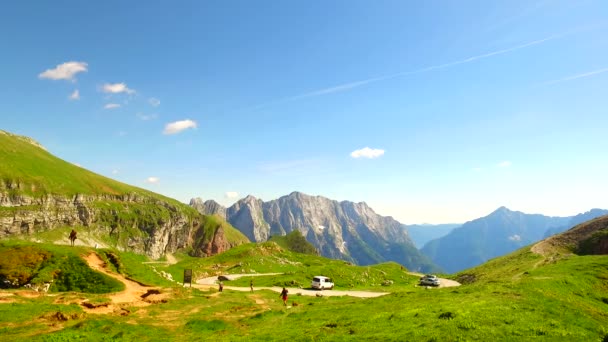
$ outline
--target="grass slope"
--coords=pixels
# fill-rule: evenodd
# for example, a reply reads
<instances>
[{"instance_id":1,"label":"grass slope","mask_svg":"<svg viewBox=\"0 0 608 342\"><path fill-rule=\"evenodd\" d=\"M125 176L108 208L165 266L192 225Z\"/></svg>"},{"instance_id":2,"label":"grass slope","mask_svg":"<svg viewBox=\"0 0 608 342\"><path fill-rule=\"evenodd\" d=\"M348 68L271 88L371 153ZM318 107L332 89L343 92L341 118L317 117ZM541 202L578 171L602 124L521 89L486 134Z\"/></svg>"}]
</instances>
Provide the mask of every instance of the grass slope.
<instances>
[{"instance_id":1,"label":"grass slope","mask_svg":"<svg viewBox=\"0 0 608 342\"><path fill-rule=\"evenodd\" d=\"M290 233L286 235L282 236L275 235L270 238L269 241L273 241L283 248L295 252L305 254L318 255L317 249L310 243L306 239L299 230L295 230Z\"/></svg>"},{"instance_id":2,"label":"grass slope","mask_svg":"<svg viewBox=\"0 0 608 342\"><path fill-rule=\"evenodd\" d=\"M532 253L528 247L457 275L461 279L468 279L470 283L457 288L429 289L414 286L416 278L403 273L399 266L391 263L366 267L349 265L341 261L286 251L272 242L239 246L215 257L198 259L178 254L179 264L153 267L166 269L177 277L186 268L193 268L198 275L222 273L260 272L287 272L283 277L255 277L255 287L295 281L307 287L310 275L326 274L335 278L338 289L363 289L392 291L390 295L369 299L345 297L310 297L291 295L289 300L290 308L283 307L277 293L268 291L242 292L227 290L220 294L214 289L206 291L173 286L173 297L167 302L142 308L130 307L127 315L87 315L76 305L58 305L55 297L29 298L17 295L0 299L0 332L7 340L59 341L80 340L154 341L158 340L181 341L212 339L226 341L258 341L281 340L310 341L323 340L334 341L386 340L459 341L482 340L504 341L523 340L570 341L602 341L608 333L608 256L579 256L571 254L545 257ZM123 271L135 275L136 279L151 273L152 264L143 264L131 255L116 252L121 260ZM385 287L377 284L386 277L395 280L395 284ZM67 293L61 297L64 302L83 295ZM248 286L247 278L226 284ZM70 319L57 322L58 312Z\"/></svg>"},{"instance_id":3,"label":"grass slope","mask_svg":"<svg viewBox=\"0 0 608 342\"><path fill-rule=\"evenodd\" d=\"M5 192L11 197L23 195L39 198L48 194L71 197L77 194L92 195L137 195L143 198L144 202L126 202L108 199L89 203L98 213L97 223L105 227L120 228L121 234L110 233L95 238L101 242L111 246L126 246L130 237L145 237L147 233L144 228L151 229L167 221L178 212L186 216L191 222L198 218L203 230L198 233L200 244L208 242L217 228L221 225L228 241L232 244L248 242L245 236L221 218L202 216L193 208L176 200L96 174L85 169L55 157L30 138L16 135L0 130L0 192ZM0 207L0 217L12 216L18 211L54 210L50 208L44 209L36 205L16 207ZM86 231L91 229L84 227L76 227L80 231Z\"/></svg>"}]
</instances>

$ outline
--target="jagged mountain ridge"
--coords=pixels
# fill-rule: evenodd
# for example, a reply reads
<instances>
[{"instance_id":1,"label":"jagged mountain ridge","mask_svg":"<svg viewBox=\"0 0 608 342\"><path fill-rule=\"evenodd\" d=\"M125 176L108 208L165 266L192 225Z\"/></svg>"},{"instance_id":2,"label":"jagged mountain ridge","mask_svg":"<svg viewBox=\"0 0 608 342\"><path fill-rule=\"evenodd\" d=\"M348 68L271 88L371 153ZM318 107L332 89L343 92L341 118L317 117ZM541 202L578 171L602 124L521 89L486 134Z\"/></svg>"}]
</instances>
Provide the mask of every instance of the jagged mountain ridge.
<instances>
[{"instance_id":1,"label":"jagged mountain ridge","mask_svg":"<svg viewBox=\"0 0 608 342\"><path fill-rule=\"evenodd\" d=\"M194 208L202 214L207 215L217 215L226 220L226 208L214 200L203 201L200 197L191 199L189 205Z\"/></svg>"},{"instance_id":2,"label":"jagged mountain ridge","mask_svg":"<svg viewBox=\"0 0 608 342\"><path fill-rule=\"evenodd\" d=\"M538 214L527 214L516 211L512 211L505 207L501 207L485 217L464 223L461 227L456 228L444 237L430 241L420 250L437 264L448 272L453 273L479 265L493 258L507 254L520 248L543 239L545 232L556 227L563 227L572 228L568 225L574 217L551 217Z\"/></svg>"},{"instance_id":3,"label":"jagged mountain ridge","mask_svg":"<svg viewBox=\"0 0 608 342\"><path fill-rule=\"evenodd\" d=\"M265 202L250 195L238 201L232 206L226 209L226 219L251 240L256 242L267 241L272 235L285 235L298 229L306 239L316 247L323 256L351 261L363 265L372 264L392 260L400 263L413 270L419 270L425 272L435 271L439 269L434 265L416 249L402 224L390 217L384 217L377 214L364 202L358 203L346 201L339 202L320 196L311 196L298 192L294 192L275 200ZM204 205L197 208L207 215Z\"/></svg>"}]
</instances>

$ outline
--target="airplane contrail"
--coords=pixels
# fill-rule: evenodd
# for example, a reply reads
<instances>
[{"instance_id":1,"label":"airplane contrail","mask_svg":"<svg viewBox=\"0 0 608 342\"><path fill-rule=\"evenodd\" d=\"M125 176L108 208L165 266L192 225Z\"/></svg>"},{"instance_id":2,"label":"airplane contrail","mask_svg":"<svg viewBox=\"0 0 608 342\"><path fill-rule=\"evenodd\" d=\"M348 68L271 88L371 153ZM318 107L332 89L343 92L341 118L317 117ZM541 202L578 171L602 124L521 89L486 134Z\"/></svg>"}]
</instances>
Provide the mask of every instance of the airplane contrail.
<instances>
[{"instance_id":1,"label":"airplane contrail","mask_svg":"<svg viewBox=\"0 0 608 342\"><path fill-rule=\"evenodd\" d=\"M289 102L297 100L347 91L353 89L370 84L395 78L400 77L428 72L474 62L480 60L512 52L548 42L585 29L572 30L565 33L552 35L547 37L507 48L469 57L461 60L430 66L419 69L370 78L341 84L334 86L320 89L297 95L292 96L265 103L249 108L249 110L255 110L278 104Z\"/></svg>"},{"instance_id":2,"label":"airplane contrail","mask_svg":"<svg viewBox=\"0 0 608 342\"><path fill-rule=\"evenodd\" d=\"M558 83L565 82L577 79L591 76L599 74L606 72L608 72L608 68L602 68L604 69L600 69L588 72L578 74L560 79L549 81L541 84L544 85L550 85Z\"/></svg>"}]
</instances>

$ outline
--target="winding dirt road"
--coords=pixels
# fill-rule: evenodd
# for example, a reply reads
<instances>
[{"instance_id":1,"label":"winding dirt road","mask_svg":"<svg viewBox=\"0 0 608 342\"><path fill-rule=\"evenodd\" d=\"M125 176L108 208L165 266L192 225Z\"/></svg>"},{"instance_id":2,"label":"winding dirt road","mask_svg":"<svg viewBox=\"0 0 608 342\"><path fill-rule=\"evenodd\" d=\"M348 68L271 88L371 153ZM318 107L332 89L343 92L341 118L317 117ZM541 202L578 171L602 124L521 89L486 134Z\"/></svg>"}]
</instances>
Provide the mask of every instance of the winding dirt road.
<instances>
[{"instance_id":1,"label":"winding dirt road","mask_svg":"<svg viewBox=\"0 0 608 342\"><path fill-rule=\"evenodd\" d=\"M378 297L389 294L389 292L354 291L352 290L332 290L322 291L310 289L295 288L291 288L287 288L290 294L299 294L309 296L316 296L320 295L327 296L349 296L361 298L369 298ZM213 276L200 279L196 281L195 287L206 289L217 286L217 280L218 276ZM268 273L264 274L236 274L222 275L230 280L234 280L242 277L263 276L268 276L282 274L280 273ZM449 287L460 286L461 284L453 280L440 278L441 284L439 287ZM224 286L224 289L247 292L250 291L250 287ZM254 290L269 290L280 293L283 289L280 287L254 287ZM420 277L424 275L418 273L408 272L408 274Z\"/></svg>"}]
</instances>

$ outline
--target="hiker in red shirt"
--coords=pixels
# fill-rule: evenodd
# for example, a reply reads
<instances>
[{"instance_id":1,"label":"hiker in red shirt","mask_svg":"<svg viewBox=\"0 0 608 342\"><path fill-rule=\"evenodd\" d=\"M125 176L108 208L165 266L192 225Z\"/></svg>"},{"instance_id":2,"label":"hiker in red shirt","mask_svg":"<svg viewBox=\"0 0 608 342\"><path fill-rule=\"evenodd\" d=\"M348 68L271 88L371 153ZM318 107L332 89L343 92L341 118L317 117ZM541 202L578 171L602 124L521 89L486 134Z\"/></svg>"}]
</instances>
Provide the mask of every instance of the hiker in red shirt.
<instances>
[{"instance_id":1,"label":"hiker in red shirt","mask_svg":"<svg viewBox=\"0 0 608 342\"><path fill-rule=\"evenodd\" d=\"M288 291L284 286L280 296L282 299L285 307L287 305L288 293Z\"/></svg>"}]
</instances>

